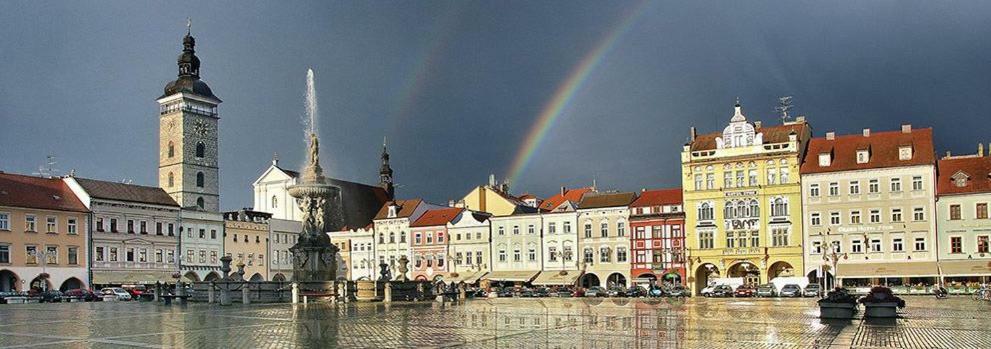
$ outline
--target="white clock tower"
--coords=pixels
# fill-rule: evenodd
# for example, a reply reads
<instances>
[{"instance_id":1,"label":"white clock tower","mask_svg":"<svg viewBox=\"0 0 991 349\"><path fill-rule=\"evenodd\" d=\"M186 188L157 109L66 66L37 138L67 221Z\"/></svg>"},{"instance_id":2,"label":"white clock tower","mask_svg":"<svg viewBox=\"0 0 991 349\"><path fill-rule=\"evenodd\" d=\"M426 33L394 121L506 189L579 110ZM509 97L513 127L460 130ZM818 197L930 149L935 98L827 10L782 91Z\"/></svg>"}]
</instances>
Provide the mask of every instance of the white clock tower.
<instances>
[{"instance_id":1,"label":"white clock tower","mask_svg":"<svg viewBox=\"0 0 991 349\"><path fill-rule=\"evenodd\" d=\"M195 41L188 31L183 40L183 50L178 59L179 74L177 79L167 84L163 95L156 100L160 106L160 147L159 186L172 196L175 201L185 208L191 208L211 212L219 212L218 125L219 117L217 111L220 99L216 97L206 83L200 80L199 71L200 62L194 51Z\"/></svg>"}]
</instances>

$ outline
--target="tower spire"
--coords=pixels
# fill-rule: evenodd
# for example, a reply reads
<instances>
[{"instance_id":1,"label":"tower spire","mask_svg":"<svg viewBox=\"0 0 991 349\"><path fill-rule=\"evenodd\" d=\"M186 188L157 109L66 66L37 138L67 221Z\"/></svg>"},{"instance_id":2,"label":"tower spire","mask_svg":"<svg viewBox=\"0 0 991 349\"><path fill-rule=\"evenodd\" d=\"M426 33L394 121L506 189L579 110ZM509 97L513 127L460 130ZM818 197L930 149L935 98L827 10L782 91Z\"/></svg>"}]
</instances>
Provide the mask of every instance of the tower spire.
<instances>
[{"instance_id":1,"label":"tower spire","mask_svg":"<svg viewBox=\"0 0 991 349\"><path fill-rule=\"evenodd\" d=\"M386 138L383 136L383 147L381 157L380 180L380 185L385 191L391 201L394 197L394 190L395 192L393 177L393 170L392 170L389 162L390 156L387 150Z\"/></svg>"}]
</instances>

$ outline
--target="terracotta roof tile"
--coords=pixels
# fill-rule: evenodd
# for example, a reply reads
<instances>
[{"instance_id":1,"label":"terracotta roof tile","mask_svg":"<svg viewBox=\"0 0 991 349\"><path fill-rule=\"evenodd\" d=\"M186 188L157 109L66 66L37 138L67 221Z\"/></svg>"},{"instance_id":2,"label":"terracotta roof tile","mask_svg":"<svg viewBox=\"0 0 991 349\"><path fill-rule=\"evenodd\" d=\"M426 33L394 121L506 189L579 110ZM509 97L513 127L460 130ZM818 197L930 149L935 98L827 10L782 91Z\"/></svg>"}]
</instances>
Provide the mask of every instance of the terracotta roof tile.
<instances>
[{"instance_id":1,"label":"terracotta roof tile","mask_svg":"<svg viewBox=\"0 0 991 349\"><path fill-rule=\"evenodd\" d=\"M627 206L637 198L637 194L632 192L625 192L621 193L606 193L590 195L585 195L578 206L582 209L599 208L625 206Z\"/></svg>"},{"instance_id":2,"label":"terracotta roof tile","mask_svg":"<svg viewBox=\"0 0 991 349\"><path fill-rule=\"evenodd\" d=\"M867 138L860 134L836 136L831 141L824 138L813 138L809 143L807 154L800 170L801 174L834 172L853 170L935 164L935 154L931 127L921 129L914 129L907 133L900 131L873 132ZM911 160L899 160L899 145L911 145L913 154ZM871 153L868 163L857 164L856 151L869 148ZM831 164L827 166L819 166L819 154L832 152Z\"/></svg>"},{"instance_id":3,"label":"terracotta roof tile","mask_svg":"<svg viewBox=\"0 0 991 349\"><path fill-rule=\"evenodd\" d=\"M938 161L937 191L938 195L946 195L976 193L984 193L991 192L991 157L982 157L974 156L972 157L944 158ZM958 173L966 174L966 179L962 187L956 185L953 177Z\"/></svg>"},{"instance_id":4,"label":"terracotta roof tile","mask_svg":"<svg viewBox=\"0 0 991 349\"><path fill-rule=\"evenodd\" d=\"M92 198L149 204L178 207L179 206L162 188L96 180L76 177L72 177L86 192Z\"/></svg>"},{"instance_id":5,"label":"terracotta roof tile","mask_svg":"<svg viewBox=\"0 0 991 349\"><path fill-rule=\"evenodd\" d=\"M461 208L444 208L440 209L427 210L420 218L410 225L412 227L417 227L436 226L445 225L459 215L464 210Z\"/></svg>"},{"instance_id":6,"label":"terracotta roof tile","mask_svg":"<svg viewBox=\"0 0 991 349\"><path fill-rule=\"evenodd\" d=\"M662 189L642 191L637 199L630 204L630 207L643 207L681 204L683 201L682 188L671 188L669 189Z\"/></svg>"},{"instance_id":7,"label":"terracotta roof tile","mask_svg":"<svg viewBox=\"0 0 991 349\"><path fill-rule=\"evenodd\" d=\"M582 199L586 193L590 192L593 188L580 188L574 189L566 190L564 194L557 194L543 201L539 207L541 210L550 211L566 201L571 201L577 205Z\"/></svg>"},{"instance_id":8,"label":"terracotta roof tile","mask_svg":"<svg viewBox=\"0 0 991 349\"><path fill-rule=\"evenodd\" d=\"M422 199L411 199L407 200L401 200L389 201L382 205L374 219L388 219L389 206L394 203L400 207L395 218L406 218L410 217L422 201Z\"/></svg>"},{"instance_id":9,"label":"terracotta roof tile","mask_svg":"<svg viewBox=\"0 0 991 349\"><path fill-rule=\"evenodd\" d=\"M44 178L6 173L0 173L0 206L79 212L90 212L72 191L64 181L58 178Z\"/></svg>"}]
</instances>

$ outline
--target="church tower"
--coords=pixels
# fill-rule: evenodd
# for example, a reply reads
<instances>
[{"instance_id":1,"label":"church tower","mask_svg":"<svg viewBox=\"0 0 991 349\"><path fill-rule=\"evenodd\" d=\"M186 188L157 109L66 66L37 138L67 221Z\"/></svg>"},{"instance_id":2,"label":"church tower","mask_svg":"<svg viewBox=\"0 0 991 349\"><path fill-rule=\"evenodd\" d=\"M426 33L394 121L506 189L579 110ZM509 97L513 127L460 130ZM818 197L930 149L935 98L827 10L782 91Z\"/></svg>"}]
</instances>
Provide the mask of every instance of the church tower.
<instances>
[{"instance_id":1,"label":"church tower","mask_svg":"<svg viewBox=\"0 0 991 349\"><path fill-rule=\"evenodd\" d=\"M383 149L381 157L380 180L380 185L385 191L389 200L394 200L394 195L395 191L393 177L393 171L389 163L390 154L388 154L385 139L383 142Z\"/></svg>"},{"instance_id":2,"label":"church tower","mask_svg":"<svg viewBox=\"0 0 991 349\"><path fill-rule=\"evenodd\" d=\"M163 95L156 100L160 106L160 147L159 186L167 192L181 207L193 208L211 212L218 212L220 208L219 198L218 139L218 106L222 101L214 95L208 85L200 79L199 71L200 63L194 52L195 42L187 27L187 33L183 39L183 49L178 58L178 78L166 85Z\"/></svg>"}]
</instances>

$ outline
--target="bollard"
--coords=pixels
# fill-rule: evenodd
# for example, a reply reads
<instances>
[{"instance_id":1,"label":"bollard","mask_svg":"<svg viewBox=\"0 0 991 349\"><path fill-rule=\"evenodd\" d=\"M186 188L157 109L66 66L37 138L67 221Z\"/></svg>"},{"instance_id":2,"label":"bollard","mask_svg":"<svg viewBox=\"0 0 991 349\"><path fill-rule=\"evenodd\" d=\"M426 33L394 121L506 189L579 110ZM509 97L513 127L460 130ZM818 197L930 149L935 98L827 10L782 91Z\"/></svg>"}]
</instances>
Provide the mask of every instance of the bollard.
<instances>
[{"instance_id":1,"label":"bollard","mask_svg":"<svg viewBox=\"0 0 991 349\"><path fill-rule=\"evenodd\" d=\"M160 298L160 295L162 291L161 283L157 281L156 280L156 284L153 296L154 296L154 302L158 302Z\"/></svg>"},{"instance_id":2,"label":"bollard","mask_svg":"<svg viewBox=\"0 0 991 349\"><path fill-rule=\"evenodd\" d=\"M225 281L220 289L220 305L225 306L231 305L232 303L230 292L230 283Z\"/></svg>"},{"instance_id":3,"label":"bollard","mask_svg":"<svg viewBox=\"0 0 991 349\"><path fill-rule=\"evenodd\" d=\"M387 282L385 283L384 292L384 297L383 301L386 302L391 302L392 300L392 289L391 282Z\"/></svg>"},{"instance_id":4,"label":"bollard","mask_svg":"<svg viewBox=\"0 0 991 349\"><path fill-rule=\"evenodd\" d=\"M211 281L208 285L208 303L211 304L215 302L214 295L214 289L215 285L213 281Z\"/></svg>"},{"instance_id":5,"label":"bollard","mask_svg":"<svg viewBox=\"0 0 991 349\"><path fill-rule=\"evenodd\" d=\"M299 300L299 294L298 283L294 282L293 281L291 288L292 305L293 304L297 304Z\"/></svg>"},{"instance_id":6,"label":"bollard","mask_svg":"<svg viewBox=\"0 0 991 349\"><path fill-rule=\"evenodd\" d=\"M246 285L242 285L242 304L246 305L251 303L250 302L249 295L249 290L248 285L244 284Z\"/></svg>"}]
</instances>

